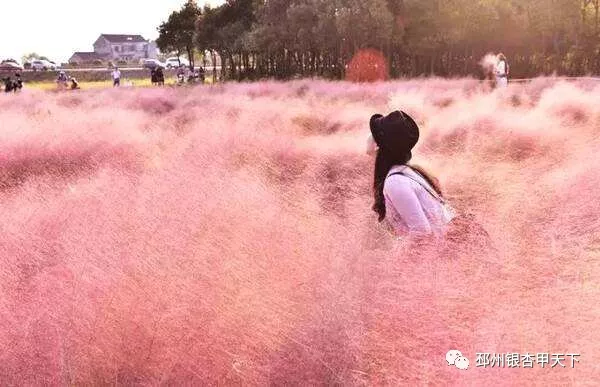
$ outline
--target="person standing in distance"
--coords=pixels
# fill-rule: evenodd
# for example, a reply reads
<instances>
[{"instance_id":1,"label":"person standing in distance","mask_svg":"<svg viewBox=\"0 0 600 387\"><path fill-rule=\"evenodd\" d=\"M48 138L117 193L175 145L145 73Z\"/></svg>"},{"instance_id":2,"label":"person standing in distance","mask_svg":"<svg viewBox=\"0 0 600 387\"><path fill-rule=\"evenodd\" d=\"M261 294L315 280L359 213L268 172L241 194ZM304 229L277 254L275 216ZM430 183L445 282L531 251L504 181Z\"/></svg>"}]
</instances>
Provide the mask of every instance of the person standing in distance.
<instances>
[{"instance_id":1,"label":"person standing in distance","mask_svg":"<svg viewBox=\"0 0 600 387\"><path fill-rule=\"evenodd\" d=\"M495 71L496 77L496 87L507 87L508 83L509 67L505 55L501 52L497 57L498 60Z\"/></svg>"},{"instance_id":2,"label":"person standing in distance","mask_svg":"<svg viewBox=\"0 0 600 387\"><path fill-rule=\"evenodd\" d=\"M119 87L120 85L120 83L121 73L118 67L114 67L116 68L112 71L113 87Z\"/></svg>"}]
</instances>

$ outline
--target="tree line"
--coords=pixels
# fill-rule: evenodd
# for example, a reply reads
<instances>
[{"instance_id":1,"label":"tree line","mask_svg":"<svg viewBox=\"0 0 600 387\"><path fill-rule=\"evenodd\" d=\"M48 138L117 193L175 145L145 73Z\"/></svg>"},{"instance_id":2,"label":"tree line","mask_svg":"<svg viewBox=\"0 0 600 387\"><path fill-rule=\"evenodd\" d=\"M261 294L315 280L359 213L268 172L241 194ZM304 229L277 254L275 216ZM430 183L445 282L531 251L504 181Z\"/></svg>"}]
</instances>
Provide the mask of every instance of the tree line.
<instances>
[{"instance_id":1,"label":"tree line","mask_svg":"<svg viewBox=\"0 0 600 387\"><path fill-rule=\"evenodd\" d=\"M512 77L528 77L542 74L579 75L600 74L600 0L292 0L228 0L221 6L200 8L194 0L188 0L179 11L173 12L159 28L158 47L163 51L185 54L193 61L195 51L222 58L222 78L239 80L267 78L288 79L293 77L316 76L338 79L345 77L349 64L356 55L364 50L380 52L390 77L411 77L423 75L452 76L483 76L479 61L489 52L502 52L508 57Z\"/></svg>"}]
</instances>

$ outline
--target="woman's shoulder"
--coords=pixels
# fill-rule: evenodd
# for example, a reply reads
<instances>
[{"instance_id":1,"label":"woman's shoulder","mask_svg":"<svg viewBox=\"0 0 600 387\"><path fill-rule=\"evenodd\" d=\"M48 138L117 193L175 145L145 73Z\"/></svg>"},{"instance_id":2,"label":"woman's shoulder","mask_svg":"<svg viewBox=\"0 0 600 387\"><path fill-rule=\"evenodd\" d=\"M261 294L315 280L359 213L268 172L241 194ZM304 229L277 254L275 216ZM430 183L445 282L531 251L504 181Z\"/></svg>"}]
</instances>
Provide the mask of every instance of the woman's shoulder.
<instances>
[{"instance_id":1,"label":"woman's shoulder","mask_svg":"<svg viewBox=\"0 0 600 387\"><path fill-rule=\"evenodd\" d=\"M384 191L388 191L392 189L411 188L416 192L423 193L433 190L433 188L429 189L426 187L431 187L431 184L416 170L408 166L402 165L404 166L396 166L390 169L386 178L384 185Z\"/></svg>"},{"instance_id":2,"label":"woman's shoulder","mask_svg":"<svg viewBox=\"0 0 600 387\"><path fill-rule=\"evenodd\" d=\"M387 175L386 180L391 178L403 180L410 180L415 177L419 176L410 166L404 165L396 165L391 168Z\"/></svg>"},{"instance_id":3,"label":"woman's shoulder","mask_svg":"<svg viewBox=\"0 0 600 387\"><path fill-rule=\"evenodd\" d=\"M409 176L414 173L408 166L396 166L392 167L388 173L384 183L384 191L389 191L390 189L404 187L411 187L418 184Z\"/></svg>"}]
</instances>

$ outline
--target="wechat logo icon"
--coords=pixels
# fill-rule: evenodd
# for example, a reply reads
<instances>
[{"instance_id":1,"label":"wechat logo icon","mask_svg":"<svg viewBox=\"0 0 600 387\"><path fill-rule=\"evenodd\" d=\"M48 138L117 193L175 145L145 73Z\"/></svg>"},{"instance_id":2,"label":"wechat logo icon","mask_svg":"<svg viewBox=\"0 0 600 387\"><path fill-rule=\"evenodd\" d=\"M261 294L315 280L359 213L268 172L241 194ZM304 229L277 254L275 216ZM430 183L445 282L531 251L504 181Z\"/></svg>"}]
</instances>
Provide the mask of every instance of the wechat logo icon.
<instances>
[{"instance_id":1,"label":"wechat logo icon","mask_svg":"<svg viewBox=\"0 0 600 387\"><path fill-rule=\"evenodd\" d=\"M461 352L457 350L451 350L447 352L446 356L446 360L449 366L453 365L457 368L461 370L467 370L469 366L470 362L467 358L463 356Z\"/></svg>"}]
</instances>

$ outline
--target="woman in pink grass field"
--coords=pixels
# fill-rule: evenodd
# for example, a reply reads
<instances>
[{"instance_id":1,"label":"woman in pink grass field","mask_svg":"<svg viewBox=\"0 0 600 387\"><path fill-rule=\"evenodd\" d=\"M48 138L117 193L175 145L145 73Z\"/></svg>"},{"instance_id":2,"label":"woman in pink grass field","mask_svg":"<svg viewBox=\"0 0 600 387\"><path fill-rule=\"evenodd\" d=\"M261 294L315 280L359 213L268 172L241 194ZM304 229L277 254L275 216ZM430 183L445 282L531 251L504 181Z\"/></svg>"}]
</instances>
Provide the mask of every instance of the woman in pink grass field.
<instances>
[{"instance_id":1,"label":"woman in pink grass field","mask_svg":"<svg viewBox=\"0 0 600 387\"><path fill-rule=\"evenodd\" d=\"M395 111L386 116L379 114L373 115L370 120L371 137L369 135L367 154L375 156L374 183L374 203L372 208L377 214L380 222L386 222L394 231L398 235L440 236L444 235L448 224L454 217L453 212L444 199L440 188L437 179L425 172L422 168L408 164L412 157L412 149L417 144L419 137L419 128L413 119L407 114L401 111Z\"/></svg>"}]
</instances>

